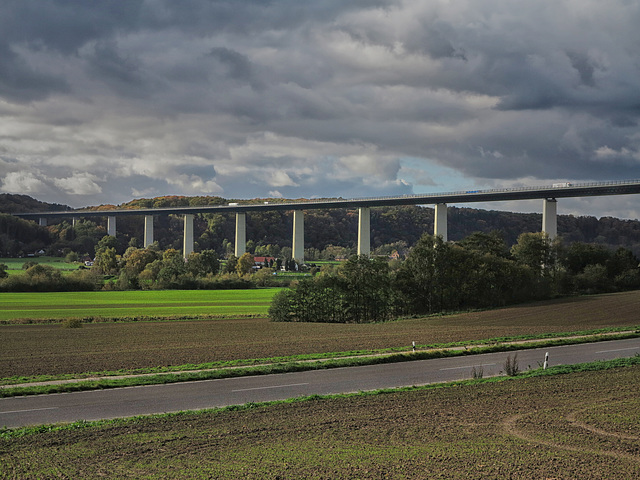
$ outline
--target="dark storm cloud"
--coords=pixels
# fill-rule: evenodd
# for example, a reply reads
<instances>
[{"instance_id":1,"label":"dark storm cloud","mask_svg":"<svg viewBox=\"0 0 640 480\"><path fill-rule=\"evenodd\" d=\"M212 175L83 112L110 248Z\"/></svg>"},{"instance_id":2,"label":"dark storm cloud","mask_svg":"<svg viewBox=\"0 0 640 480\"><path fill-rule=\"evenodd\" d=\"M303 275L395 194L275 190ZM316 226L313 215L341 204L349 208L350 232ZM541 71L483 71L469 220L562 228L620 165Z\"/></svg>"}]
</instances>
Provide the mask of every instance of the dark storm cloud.
<instances>
[{"instance_id":1,"label":"dark storm cloud","mask_svg":"<svg viewBox=\"0 0 640 480\"><path fill-rule=\"evenodd\" d=\"M125 31L135 29L140 23L140 16L143 0L102 0L97 2L81 0L7 0L2 2L0 21L0 37L4 43L23 43L35 48L58 51L67 54L73 54L87 42L110 37L117 31Z\"/></svg>"},{"instance_id":2,"label":"dark storm cloud","mask_svg":"<svg viewBox=\"0 0 640 480\"><path fill-rule=\"evenodd\" d=\"M0 97L11 102L22 103L26 103L37 100L41 100L53 93L66 93L69 89L67 82L62 78L42 72L37 69L30 66L17 54L9 46L0 44Z\"/></svg>"},{"instance_id":3,"label":"dark storm cloud","mask_svg":"<svg viewBox=\"0 0 640 480\"><path fill-rule=\"evenodd\" d=\"M411 191L411 178L431 178L430 169L447 168L478 184L548 183L555 179L590 180L640 177L640 4L634 2L563 1L515 2L508 0L460 1L382 0L303 2L296 0L138 0L132 1L10 0L0 3L0 152L19 161L0 165L0 189L58 189L65 198L118 195L111 203L152 192L225 194L231 196L267 196L269 192L296 197L305 196L391 194ZM411 158L411 168L402 170L406 158Z\"/></svg>"}]
</instances>

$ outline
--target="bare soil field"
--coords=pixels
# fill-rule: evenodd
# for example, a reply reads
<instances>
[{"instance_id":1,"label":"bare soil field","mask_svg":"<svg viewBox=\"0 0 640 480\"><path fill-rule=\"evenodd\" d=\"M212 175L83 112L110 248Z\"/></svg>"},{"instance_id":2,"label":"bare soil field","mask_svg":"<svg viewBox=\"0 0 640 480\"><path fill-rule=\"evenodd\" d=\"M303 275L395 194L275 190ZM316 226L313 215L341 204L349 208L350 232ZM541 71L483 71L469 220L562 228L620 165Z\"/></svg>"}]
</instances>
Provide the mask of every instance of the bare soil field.
<instances>
[{"instance_id":1,"label":"bare soil field","mask_svg":"<svg viewBox=\"0 0 640 480\"><path fill-rule=\"evenodd\" d=\"M640 325L640 291L557 300L517 306L496 310L414 319L405 319L381 324L328 324L274 323L266 319L255 318L86 324L76 329L62 328L59 324L37 325L1 325L0 378L46 374L81 373L173 365L194 364L225 360L267 358L290 355L406 347L413 341L420 345L510 336L579 331L590 329Z\"/></svg>"},{"instance_id":2,"label":"bare soil field","mask_svg":"<svg viewBox=\"0 0 640 480\"><path fill-rule=\"evenodd\" d=\"M220 411L113 422L109 424L0 439L0 477L20 479L77 478L118 478L325 479L436 478L459 479L636 479L640 472L640 396L640 366L598 371L499 382L297 402L233 411Z\"/></svg>"}]
</instances>

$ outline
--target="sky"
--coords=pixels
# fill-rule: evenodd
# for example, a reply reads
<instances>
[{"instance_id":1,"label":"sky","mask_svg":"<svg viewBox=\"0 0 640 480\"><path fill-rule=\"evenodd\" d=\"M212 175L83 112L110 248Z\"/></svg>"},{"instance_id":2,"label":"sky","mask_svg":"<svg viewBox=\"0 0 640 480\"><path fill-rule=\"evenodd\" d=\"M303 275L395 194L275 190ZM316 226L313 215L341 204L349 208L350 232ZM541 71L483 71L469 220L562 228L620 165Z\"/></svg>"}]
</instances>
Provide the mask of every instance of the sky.
<instances>
[{"instance_id":1,"label":"sky","mask_svg":"<svg viewBox=\"0 0 640 480\"><path fill-rule=\"evenodd\" d=\"M81 207L166 195L213 195L237 199L263 197L305 198L334 197L349 198L587 182L640 179L640 3L636 0L349 0L302 1L298 0L100 0L3 0L0 4L0 192L26 194L40 200ZM558 213L640 219L640 198L634 196L560 200ZM467 205L509 211L541 211L542 201Z\"/></svg>"}]
</instances>

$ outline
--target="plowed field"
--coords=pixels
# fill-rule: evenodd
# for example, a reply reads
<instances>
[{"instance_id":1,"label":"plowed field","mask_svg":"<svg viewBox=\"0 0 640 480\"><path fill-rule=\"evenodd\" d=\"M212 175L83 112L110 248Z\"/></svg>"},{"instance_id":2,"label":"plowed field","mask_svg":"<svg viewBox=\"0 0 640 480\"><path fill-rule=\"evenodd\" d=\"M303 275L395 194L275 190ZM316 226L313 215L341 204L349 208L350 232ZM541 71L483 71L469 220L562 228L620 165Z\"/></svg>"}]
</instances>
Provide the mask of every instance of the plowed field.
<instances>
[{"instance_id":1,"label":"plowed field","mask_svg":"<svg viewBox=\"0 0 640 480\"><path fill-rule=\"evenodd\" d=\"M419 345L530 334L576 331L595 328L640 325L640 292L623 293L544 302L490 311L362 325L275 323L256 318L203 320L174 322L143 322L86 324L80 329L62 328L58 325L0 325L0 378L21 375L75 373L208 362L222 360L248 359L312 353L335 352L409 346L413 340Z\"/></svg>"},{"instance_id":2,"label":"plowed field","mask_svg":"<svg viewBox=\"0 0 640 480\"><path fill-rule=\"evenodd\" d=\"M216 412L122 422L106 426L38 434L19 438L0 439L0 478L130 478L327 479L436 478L459 479L637 479L640 473L640 366L620 369L524 379L491 384L474 385L335 399L323 399L236 411Z\"/></svg>"}]
</instances>

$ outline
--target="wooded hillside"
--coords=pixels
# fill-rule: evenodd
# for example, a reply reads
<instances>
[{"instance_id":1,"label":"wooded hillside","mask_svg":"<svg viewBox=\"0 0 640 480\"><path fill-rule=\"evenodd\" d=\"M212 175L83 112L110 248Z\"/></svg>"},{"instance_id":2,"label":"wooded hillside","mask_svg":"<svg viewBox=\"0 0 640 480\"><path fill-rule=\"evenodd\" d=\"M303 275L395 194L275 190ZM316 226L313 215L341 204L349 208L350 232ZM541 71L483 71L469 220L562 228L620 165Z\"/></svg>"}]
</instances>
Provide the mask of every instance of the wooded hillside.
<instances>
[{"instance_id":1,"label":"wooded hillside","mask_svg":"<svg viewBox=\"0 0 640 480\"><path fill-rule=\"evenodd\" d=\"M73 229L70 218L44 227L0 213L0 253L11 256L42 248L53 254L67 250L93 254L93 246L105 233L106 221L80 220ZM433 233L433 209L427 206L376 207L371 210L371 248L382 254L414 245L423 233ZM496 230L502 232L506 245L514 245L520 233L540 231L542 214L529 214L450 207L448 224L449 240L458 241L476 231L487 233ZM640 256L640 222L636 220L624 220L608 217L601 218L560 215L558 219L558 232L566 244L576 241L606 245L613 248L623 246ZM305 245L310 259L329 247L336 246L336 254L354 253L357 240L357 209L332 209L328 210L310 210L305 213ZM292 212L266 212L247 214L247 230L248 248L253 254L272 255L277 250L290 247L292 239ZM235 215L206 214L196 216L195 227L196 250L214 249L222 256L232 251L235 232ZM150 199L138 199L118 206L106 205L89 207L98 210L108 210L112 208L145 208L179 206L218 205L234 202L244 203L281 202L283 199L263 199L243 200L206 197L163 196ZM178 216L160 216L155 219L154 237L162 248L182 248L182 219ZM11 213L71 209L67 206L44 203L25 195L0 194L0 212ZM121 216L117 221L118 249L122 252L131 244L141 245L143 236L143 218Z\"/></svg>"}]
</instances>

